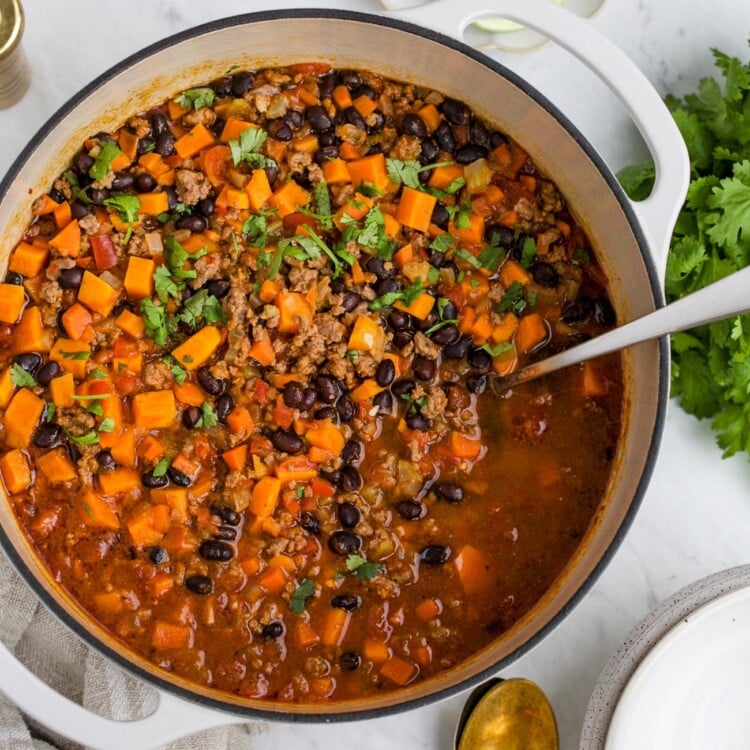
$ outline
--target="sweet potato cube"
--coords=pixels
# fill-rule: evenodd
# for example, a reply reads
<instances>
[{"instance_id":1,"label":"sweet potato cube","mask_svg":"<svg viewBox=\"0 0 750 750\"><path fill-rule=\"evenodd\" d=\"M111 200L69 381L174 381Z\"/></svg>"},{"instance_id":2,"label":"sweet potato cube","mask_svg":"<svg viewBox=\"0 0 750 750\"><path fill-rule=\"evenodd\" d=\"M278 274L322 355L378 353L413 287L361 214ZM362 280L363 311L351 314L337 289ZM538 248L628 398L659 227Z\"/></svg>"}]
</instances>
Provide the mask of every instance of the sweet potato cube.
<instances>
[{"instance_id":1,"label":"sweet potato cube","mask_svg":"<svg viewBox=\"0 0 750 750\"><path fill-rule=\"evenodd\" d=\"M0 283L0 322L12 324L16 323L19 319L24 305L25 295L23 286L5 283Z\"/></svg>"},{"instance_id":2,"label":"sweet potato cube","mask_svg":"<svg viewBox=\"0 0 750 750\"><path fill-rule=\"evenodd\" d=\"M176 405L174 395L171 390L161 390L136 394L132 401L132 410L135 427L149 429L172 427L176 417Z\"/></svg>"},{"instance_id":3,"label":"sweet potato cube","mask_svg":"<svg viewBox=\"0 0 750 750\"><path fill-rule=\"evenodd\" d=\"M85 305L90 309L106 317L111 311L117 301L118 291L108 284L108 283L89 271L85 271L78 294L78 301Z\"/></svg>"},{"instance_id":4,"label":"sweet potato cube","mask_svg":"<svg viewBox=\"0 0 750 750\"><path fill-rule=\"evenodd\" d=\"M221 342L222 338L221 332L215 326L205 326L173 350L172 355L186 370L195 370L204 364L213 354Z\"/></svg>"},{"instance_id":5,"label":"sweet potato cube","mask_svg":"<svg viewBox=\"0 0 750 750\"><path fill-rule=\"evenodd\" d=\"M37 457L36 462L36 466L50 484L63 484L75 480L77 474L76 469L63 447L59 447Z\"/></svg>"},{"instance_id":6,"label":"sweet potato cube","mask_svg":"<svg viewBox=\"0 0 750 750\"><path fill-rule=\"evenodd\" d=\"M34 433L45 408L45 401L37 396L30 389L22 388L14 395L9 404L2 419L2 423L5 431L5 442L9 447L24 449L30 445Z\"/></svg>"},{"instance_id":7,"label":"sweet potato cube","mask_svg":"<svg viewBox=\"0 0 750 750\"><path fill-rule=\"evenodd\" d=\"M143 299L152 295L154 287L153 275L155 270L155 263L152 259L134 256L130 256L124 280L124 287L128 296L133 299Z\"/></svg>"},{"instance_id":8,"label":"sweet potato cube","mask_svg":"<svg viewBox=\"0 0 750 750\"><path fill-rule=\"evenodd\" d=\"M27 457L25 453L18 449L13 449L0 458L0 472L7 491L11 494L15 494L29 488L32 483L32 475L30 465Z\"/></svg>"}]
</instances>

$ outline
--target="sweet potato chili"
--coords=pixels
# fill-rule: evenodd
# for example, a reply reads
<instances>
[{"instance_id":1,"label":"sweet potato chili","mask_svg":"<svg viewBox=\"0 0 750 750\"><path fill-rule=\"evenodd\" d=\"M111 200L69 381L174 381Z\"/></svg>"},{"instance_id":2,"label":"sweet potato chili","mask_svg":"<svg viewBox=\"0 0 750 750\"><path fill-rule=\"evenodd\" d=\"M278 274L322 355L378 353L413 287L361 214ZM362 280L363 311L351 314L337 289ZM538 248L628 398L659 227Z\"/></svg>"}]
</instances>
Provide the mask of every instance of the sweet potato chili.
<instances>
[{"instance_id":1,"label":"sweet potato chili","mask_svg":"<svg viewBox=\"0 0 750 750\"><path fill-rule=\"evenodd\" d=\"M0 289L0 472L14 512L55 580L119 641L170 673L241 696L295 702L360 698L420 681L457 664L502 635L548 590L578 546L605 492L618 440L622 390L619 358L593 362L498 396L492 377L614 326L615 316L591 246L552 182L538 171L521 146L490 126L459 101L366 71L338 70L317 63L228 75L132 117L116 132L92 134L47 194L38 197Z\"/></svg>"}]
</instances>

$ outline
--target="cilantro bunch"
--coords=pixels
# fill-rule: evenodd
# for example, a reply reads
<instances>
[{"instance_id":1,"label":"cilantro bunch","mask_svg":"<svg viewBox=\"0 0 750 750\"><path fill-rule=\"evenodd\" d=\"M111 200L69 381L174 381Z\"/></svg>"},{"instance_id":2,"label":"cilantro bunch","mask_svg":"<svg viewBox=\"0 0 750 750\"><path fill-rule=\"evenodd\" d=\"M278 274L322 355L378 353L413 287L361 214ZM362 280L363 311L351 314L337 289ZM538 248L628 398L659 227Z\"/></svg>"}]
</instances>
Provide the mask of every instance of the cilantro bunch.
<instances>
[{"instance_id":1,"label":"cilantro bunch","mask_svg":"<svg viewBox=\"0 0 750 750\"><path fill-rule=\"evenodd\" d=\"M668 257L665 288L668 301L674 301L724 277L750 264L750 66L717 50L712 52L721 77L701 79L696 91L681 99L668 95L666 102L686 142L690 157L692 178L685 203L674 230ZM750 454L750 315L746 314L672 335L672 395L678 397L682 408L699 418L710 418L725 457L744 451ZM649 195L654 179L654 164L646 163L625 168L618 176L626 192L635 200Z\"/></svg>"}]
</instances>

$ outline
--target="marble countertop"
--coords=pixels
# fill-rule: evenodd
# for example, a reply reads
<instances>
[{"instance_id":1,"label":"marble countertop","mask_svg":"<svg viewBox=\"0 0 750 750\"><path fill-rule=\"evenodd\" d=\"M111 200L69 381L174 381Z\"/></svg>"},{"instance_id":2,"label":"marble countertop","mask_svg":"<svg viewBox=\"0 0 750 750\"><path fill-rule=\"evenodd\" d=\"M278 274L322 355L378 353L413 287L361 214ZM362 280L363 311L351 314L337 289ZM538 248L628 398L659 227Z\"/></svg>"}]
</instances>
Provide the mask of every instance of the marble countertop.
<instances>
[{"instance_id":1,"label":"marble countertop","mask_svg":"<svg viewBox=\"0 0 750 750\"><path fill-rule=\"evenodd\" d=\"M750 517L750 465L744 457L723 461L707 423L686 416L673 401L670 408L660 457L642 508L628 536L602 576L582 602L549 637L503 672L503 676L525 676L538 682L549 695L558 718L563 750L576 748L589 695L607 659L632 626L663 599L687 583L714 572L749 561ZM78 0L58 4L47 0L23 0L28 22L24 42L32 73L32 85L22 102L0 113L0 174L5 172L29 138L70 95L118 60L160 38L202 22L271 5L227 0L218 5L187 0ZM711 46L748 59L750 5L744 0L682 0L677 4L656 0L610 0L591 22L637 63L661 93L685 93L712 70ZM569 115L614 169L644 155L639 137L615 98L585 69L560 50L550 44L533 54L491 53L495 57L531 82ZM398 716L349 725L311 726L272 725L248 738L247 748L274 750L291 747L322 748L354 746L377 750L401 747L449 750L463 696ZM337 7L382 13L378 0L352 0ZM301 1L282 5L316 7L334 3Z\"/></svg>"}]
</instances>

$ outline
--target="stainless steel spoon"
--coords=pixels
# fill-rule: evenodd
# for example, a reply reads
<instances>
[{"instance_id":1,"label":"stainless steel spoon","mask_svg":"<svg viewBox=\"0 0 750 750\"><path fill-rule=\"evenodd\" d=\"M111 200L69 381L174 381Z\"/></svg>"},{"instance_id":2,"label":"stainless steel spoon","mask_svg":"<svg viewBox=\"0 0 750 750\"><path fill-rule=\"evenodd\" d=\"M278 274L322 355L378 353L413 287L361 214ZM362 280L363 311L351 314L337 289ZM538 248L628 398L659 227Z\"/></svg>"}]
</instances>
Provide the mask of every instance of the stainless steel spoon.
<instances>
[{"instance_id":1,"label":"stainless steel spoon","mask_svg":"<svg viewBox=\"0 0 750 750\"><path fill-rule=\"evenodd\" d=\"M458 722L454 746L455 750L559 750L558 734L553 710L541 688L529 680L517 678L505 680L495 678L477 687L468 698Z\"/></svg>"},{"instance_id":2,"label":"stainless steel spoon","mask_svg":"<svg viewBox=\"0 0 750 750\"><path fill-rule=\"evenodd\" d=\"M560 353L534 363L506 376L498 378L495 383L495 390L503 391L563 368L576 364L640 343L746 312L750 310L750 266L657 310Z\"/></svg>"}]
</instances>

